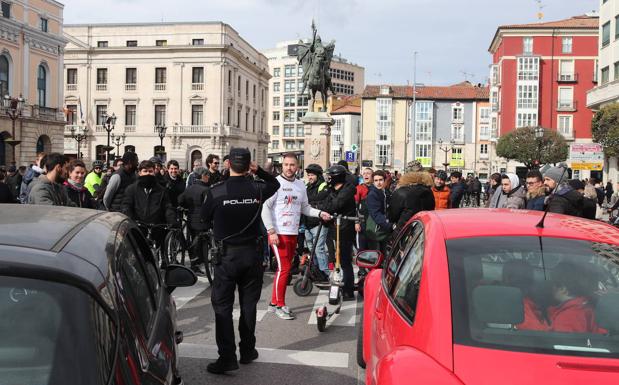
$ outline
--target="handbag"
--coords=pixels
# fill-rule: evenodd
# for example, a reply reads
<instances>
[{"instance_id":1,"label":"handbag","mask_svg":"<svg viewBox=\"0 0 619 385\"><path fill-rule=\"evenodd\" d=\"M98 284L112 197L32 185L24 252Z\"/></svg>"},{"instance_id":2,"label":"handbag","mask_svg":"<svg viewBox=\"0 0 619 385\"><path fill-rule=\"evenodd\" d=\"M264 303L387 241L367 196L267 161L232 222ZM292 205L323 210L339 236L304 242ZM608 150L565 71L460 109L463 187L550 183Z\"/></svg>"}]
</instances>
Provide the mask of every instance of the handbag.
<instances>
[{"instance_id":1,"label":"handbag","mask_svg":"<svg viewBox=\"0 0 619 385\"><path fill-rule=\"evenodd\" d=\"M389 236L391 232L390 230L386 230L382 228L375 222L371 215L368 214L366 222L366 237L371 240L380 242L386 240Z\"/></svg>"}]
</instances>

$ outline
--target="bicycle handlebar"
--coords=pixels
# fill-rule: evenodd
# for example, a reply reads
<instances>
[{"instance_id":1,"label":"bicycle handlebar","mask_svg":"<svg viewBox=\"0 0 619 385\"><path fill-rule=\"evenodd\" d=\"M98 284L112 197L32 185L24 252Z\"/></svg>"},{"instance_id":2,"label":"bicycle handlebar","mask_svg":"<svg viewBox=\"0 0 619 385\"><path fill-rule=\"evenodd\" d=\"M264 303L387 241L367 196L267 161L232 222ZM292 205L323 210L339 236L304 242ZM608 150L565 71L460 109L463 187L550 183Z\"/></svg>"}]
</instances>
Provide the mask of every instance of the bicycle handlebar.
<instances>
[{"instance_id":1,"label":"bicycle handlebar","mask_svg":"<svg viewBox=\"0 0 619 385\"><path fill-rule=\"evenodd\" d=\"M174 227L168 224L152 224L139 221L136 221L137 225L140 227L144 227L148 229L162 228L167 230L172 228Z\"/></svg>"}]
</instances>

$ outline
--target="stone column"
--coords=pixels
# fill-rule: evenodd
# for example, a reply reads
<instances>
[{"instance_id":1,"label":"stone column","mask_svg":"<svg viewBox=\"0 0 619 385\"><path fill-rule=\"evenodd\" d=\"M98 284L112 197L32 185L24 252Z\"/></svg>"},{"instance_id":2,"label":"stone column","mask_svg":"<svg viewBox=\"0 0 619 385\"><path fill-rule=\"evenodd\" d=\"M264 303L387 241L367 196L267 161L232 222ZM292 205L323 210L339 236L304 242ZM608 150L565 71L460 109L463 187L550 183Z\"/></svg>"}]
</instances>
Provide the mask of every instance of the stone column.
<instances>
[{"instance_id":1,"label":"stone column","mask_svg":"<svg viewBox=\"0 0 619 385\"><path fill-rule=\"evenodd\" d=\"M313 163L320 165L325 171L330 165L330 137L331 127L335 122L327 112L308 112L301 120L304 124L305 139L304 152L304 167Z\"/></svg>"}]
</instances>

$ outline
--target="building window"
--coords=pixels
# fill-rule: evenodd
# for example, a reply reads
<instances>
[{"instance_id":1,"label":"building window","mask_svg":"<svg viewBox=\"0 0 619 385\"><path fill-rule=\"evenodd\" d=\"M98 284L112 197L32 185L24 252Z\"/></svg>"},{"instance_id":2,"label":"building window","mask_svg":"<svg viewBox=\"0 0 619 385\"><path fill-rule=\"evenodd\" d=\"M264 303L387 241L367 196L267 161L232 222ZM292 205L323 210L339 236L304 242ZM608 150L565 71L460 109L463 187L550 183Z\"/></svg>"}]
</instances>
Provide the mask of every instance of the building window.
<instances>
[{"instance_id":1,"label":"building window","mask_svg":"<svg viewBox=\"0 0 619 385\"><path fill-rule=\"evenodd\" d=\"M156 46L167 46L167 40L156 40Z\"/></svg>"},{"instance_id":2,"label":"building window","mask_svg":"<svg viewBox=\"0 0 619 385\"><path fill-rule=\"evenodd\" d=\"M273 77L280 77L280 69L278 66L277 68L273 68ZM277 84L279 84L278 82Z\"/></svg>"},{"instance_id":3,"label":"building window","mask_svg":"<svg viewBox=\"0 0 619 385\"><path fill-rule=\"evenodd\" d=\"M10 18L11 16L10 12L11 6L11 4L3 1L2 3L1 1L2 15L5 18Z\"/></svg>"},{"instance_id":4,"label":"building window","mask_svg":"<svg viewBox=\"0 0 619 385\"><path fill-rule=\"evenodd\" d=\"M390 164L390 157L391 159L390 153L391 145L389 144L378 144L377 142L376 147L376 160L377 166L383 166Z\"/></svg>"},{"instance_id":5,"label":"building window","mask_svg":"<svg viewBox=\"0 0 619 385\"><path fill-rule=\"evenodd\" d=\"M415 116L415 141L432 141L433 121L433 102L427 101L416 101Z\"/></svg>"},{"instance_id":6,"label":"building window","mask_svg":"<svg viewBox=\"0 0 619 385\"><path fill-rule=\"evenodd\" d=\"M287 93L295 92L295 81L293 80L286 80L284 84L284 92Z\"/></svg>"},{"instance_id":7,"label":"building window","mask_svg":"<svg viewBox=\"0 0 619 385\"><path fill-rule=\"evenodd\" d=\"M463 106L461 106L458 102L457 104L452 106L452 121L459 122L463 122Z\"/></svg>"},{"instance_id":8,"label":"building window","mask_svg":"<svg viewBox=\"0 0 619 385\"><path fill-rule=\"evenodd\" d=\"M66 117L67 125L76 125L78 120L77 119L77 105L67 105L67 110Z\"/></svg>"},{"instance_id":9,"label":"building window","mask_svg":"<svg viewBox=\"0 0 619 385\"><path fill-rule=\"evenodd\" d=\"M245 91L246 100L250 99L249 98L249 82L250 81L246 80L246 84Z\"/></svg>"},{"instance_id":10,"label":"building window","mask_svg":"<svg viewBox=\"0 0 619 385\"><path fill-rule=\"evenodd\" d=\"M618 14L615 18L615 39L619 39L619 16Z\"/></svg>"},{"instance_id":11,"label":"building window","mask_svg":"<svg viewBox=\"0 0 619 385\"><path fill-rule=\"evenodd\" d=\"M195 46L203 46L204 44L204 39L192 39L192 45Z\"/></svg>"},{"instance_id":12,"label":"building window","mask_svg":"<svg viewBox=\"0 0 619 385\"><path fill-rule=\"evenodd\" d=\"M451 130L451 138L452 140L460 142L464 141L464 129L463 125L459 124L453 124Z\"/></svg>"},{"instance_id":13,"label":"building window","mask_svg":"<svg viewBox=\"0 0 619 385\"><path fill-rule=\"evenodd\" d=\"M100 48L107 48L108 46L108 41L98 41L97 43L97 47Z\"/></svg>"},{"instance_id":14,"label":"building window","mask_svg":"<svg viewBox=\"0 0 619 385\"><path fill-rule=\"evenodd\" d=\"M137 69L135 68L126 68L125 84L130 85L135 85L137 82Z\"/></svg>"},{"instance_id":15,"label":"building window","mask_svg":"<svg viewBox=\"0 0 619 385\"><path fill-rule=\"evenodd\" d=\"M539 79L539 57L518 57L518 80L535 80L535 81Z\"/></svg>"},{"instance_id":16,"label":"building window","mask_svg":"<svg viewBox=\"0 0 619 385\"><path fill-rule=\"evenodd\" d=\"M488 122L490 118L490 108L486 107L481 107L480 110L480 120Z\"/></svg>"},{"instance_id":17,"label":"building window","mask_svg":"<svg viewBox=\"0 0 619 385\"><path fill-rule=\"evenodd\" d=\"M107 110L107 105L97 105L96 108L96 123L98 126L102 126L105 122L104 115L106 114Z\"/></svg>"},{"instance_id":18,"label":"building window","mask_svg":"<svg viewBox=\"0 0 619 385\"><path fill-rule=\"evenodd\" d=\"M48 32L48 19L44 18L42 18L41 17L40 22L41 31L46 32Z\"/></svg>"},{"instance_id":19,"label":"building window","mask_svg":"<svg viewBox=\"0 0 619 385\"><path fill-rule=\"evenodd\" d=\"M237 81L237 91L239 98L241 95L241 77L239 74Z\"/></svg>"},{"instance_id":20,"label":"building window","mask_svg":"<svg viewBox=\"0 0 619 385\"><path fill-rule=\"evenodd\" d=\"M273 111L272 120L277 121L281 120L280 119L280 111Z\"/></svg>"},{"instance_id":21,"label":"building window","mask_svg":"<svg viewBox=\"0 0 619 385\"><path fill-rule=\"evenodd\" d=\"M107 69L105 68L98 68L97 71L97 84L100 85L106 85L107 83Z\"/></svg>"},{"instance_id":22,"label":"building window","mask_svg":"<svg viewBox=\"0 0 619 385\"><path fill-rule=\"evenodd\" d=\"M302 107L307 107L309 104L309 98L306 94L299 96L297 100L297 106Z\"/></svg>"},{"instance_id":23,"label":"building window","mask_svg":"<svg viewBox=\"0 0 619 385\"><path fill-rule=\"evenodd\" d=\"M610 37L611 25L610 21L609 21L602 26L602 47L605 47L610 44Z\"/></svg>"},{"instance_id":24,"label":"building window","mask_svg":"<svg viewBox=\"0 0 619 385\"><path fill-rule=\"evenodd\" d=\"M567 54L573 53L572 52L572 48L573 41L572 37L563 37L562 40L562 53Z\"/></svg>"},{"instance_id":25,"label":"building window","mask_svg":"<svg viewBox=\"0 0 619 385\"><path fill-rule=\"evenodd\" d=\"M560 87L558 91L559 105L558 103L559 108L573 108L574 104L573 99L573 88L571 87Z\"/></svg>"},{"instance_id":26,"label":"building window","mask_svg":"<svg viewBox=\"0 0 619 385\"><path fill-rule=\"evenodd\" d=\"M498 112L499 110L499 96L498 91L494 90L492 90L490 98L491 108L493 112Z\"/></svg>"},{"instance_id":27,"label":"building window","mask_svg":"<svg viewBox=\"0 0 619 385\"><path fill-rule=\"evenodd\" d=\"M237 121L237 127L240 128L241 118L241 111L239 108L237 111L237 118L236 123Z\"/></svg>"},{"instance_id":28,"label":"building window","mask_svg":"<svg viewBox=\"0 0 619 385\"><path fill-rule=\"evenodd\" d=\"M295 66L293 65L286 65L284 68L284 77L291 77L295 76Z\"/></svg>"},{"instance_id":29,"label":"building window","mask_svg":"<svg viewBox=\"0 0 619 385\"><path fill-rule=\"evenodd\" d=\"M253 89L252 93L254 101L255 101L256 97L256 85L253 85Z\"/></svg>"},{"instance_id":30,"label":"building window","mask_svg":"<svg viewBox=\"0 0 619 385\"><path fill-rule=\"evenodd\" d=\"M192 70L192 83L197 84L202 84L204 81L204 68L202 67L193 67Z\"/></svg>"},{"instance_id":31,"label":"building window","mask_svg":"<svg viewBox=\"0 0 619 385\"><path fill-rule=\"evenodd\" d=\"M304 82L300 80L297 83L297 92L300 93L303 91L304 86Z\"/></svg>"},{"instance_id":32,"label":"building window","mask_svg":"<svg viewBox=\"0 0 619 385\"><path fill-rule=\"evenodd\" d=\"M167 81L166 77L167 73L165 72L167 72L165 67L158 67L160 68L155 68L155 83L158 84L165 84Z\"/></svg>"},{"instance_id":33,"label":"building window","mask_svg":"<svg viewBox=\"0 0 619 385\"><path fill-rule=\"evenodd\" d=\"M558 129L559 133L568 138L570 138L573 136L572 129L572 118L574 118L570 115L559 115L558 118Z\"/></svg>"},{"instance_id":34,"label":"building window","mask_svg":"<svg viewBox=\"0 0 619 385\"><path fill-rule=\"evenodd\" d=\"M295 135L295 126L293 125L288 124L283 126L283 137L294 137Z\"/></svg>"},{"instance_id":35,"label":"building window","mask_svg":"<svg viewBox=\"0 0 619 385\"><path fill-rule=\"evenodd\" d=\"M525 54L529 55L533 53L533 38L531 37L523 37L523 54Z\"/></svg>"},{"instance_id":36,"label":"building window","mask_svg":"<svg viewBox=\"0 0 619 385\"><path fill-rule=\"evenodd\" d=\"M279 126L273 126L272 129L272 135L279 135Z\"/></svg>"},{"instance_id":37,"label":"building window","mask_svg":"<svg viewBox=\"0 0 619 385\"><path fill-rule=\"evenodd\" d=\"M303 137L305 136L304 127L303 125L297 125L296 128L296 133L297 137Z\"/></svg>"},{"instance_id":38,"label":"building window","mask_svg":"<svg viewBox=\"0 0 619 385\"><path fill-rule=\"evenodd\" d=\"M164 105L155 105L155 113L154 120L155 126L165 126L166 118L166 106Z\"/></svg>"},{"instance_id":39,"label":"building window","mask_svg":"<svg viewBox=\"0 0 619 385\"><path fill-rule=\"evenodd\" d=\"M295 149L295 141L293 140L291 141L285 141L285 148L286 150L290 150Z\"/></svg>"},{"instance_id":40,"label":"building window","mask_svg":"<svg viewBox=\"0 0 619 385\"><path fill-rule=\"evenodd\" d=\"M77 69L73 68L67 68L67 74L66 72L67 81L67 85L76 85L77 83Z\"/></svg>"},{"instance_id":41,"label":"building window","mask_svg":"<svg viewBox=\"0 0 619 385\"><path fill-rule=\"evenodd\" d=\"M574 61L572 60L561 60L560 63L560 73L559 80L565 81L569 81L574 80Z\"/></svg>"},{"instance_id":42,"label":"building window","mask_svg":"<svg viewBox=\"0 0 619 385\"><path fill-rule=\"evenodd\" d=\"M39 65L38 70L37 86L38 94L38 106L46 106L46 102L47 80L47 71L43 65Z\"/></svg>"},{"instance_id":43,"label":"building window","mask_svg":"<svg viewBox=\"0 0 619 385\"><path fill-rule=\"evenodd\" d=\"M279 106L280 104L280 97L273 97L273 106Z\"/></svg>"},{"instance_id":44,"label":"building window","mask_svg":"<svg viewBox=\"0 0 619 385\"><path fill-rule=\"evenodd\" d=\"M424 167L430 167L432 162L432 144L415 144L415 159L421 162Z\"/></svg>"},{"instance_id":45,"label":"building window","mask_svg":"<svg viewBox=\"0 0 619 385\"><path fill-rule=\"evenodd\" d=\"M607 66L601 69L601 84L603 85L608 83L609 81L609 75L610 69L609 71L609 66Z\"/></svg>"},{"instance_id":46,"label":"building window","mask_svg":"<svg viewBox=\"0 0 619 385\"><path fill-rule=\"evenodd\" d=\"M538 109L538 85L524 84L526 85L518 85L517 104L518 109Z\"/></svg>"},{"instance_id":47,"label":"building window","mask_svg":"<svg viewBox=\"0 0 619 385\"><path fill-rule=\"evenodd\" d=\"M280 90L280 84L279 82L275 82L274 84L273 82L273 91L275 92L279 92Z\"/></svg>"},{"instance_id":48,"label":"building window","mask_svg":"<svg viewBox=\"0 0 619 385\"><path fill-rule=\"evenodd\" d=\"M284 107L295 107L296 103L296 99L294 95L285 95L284 98Z\"/></svg>"},{"instance_id":49,"label":"building window","mask_svg":"<svg viewBox=\"0 0 619 385\"><path fill-rule=\"evenodd\" d=\"M376 162L379 164L391 164L390 159L392 120L392 99L384 98L376 98L376 119L377 123L376 132Z\"/></svg>"},{"instance_id":50,"label":"building window","mask_svg":"<svg viewBox=\"0 0 619 385\"><path fill-rule=\"evenodd\" d=\"M296 120L295 110L291 109L286 109L288 110L284 110L284 122L295 122Z\"/></svg>"},{"instance_id":51,"label":"building window","mask_svg":"<svg viewBox=\"0 0 619 385\"><path fill-rule=\"evenodd\" d=\"M232 72L230 69L228 72L228 86L231 91L232 85Z\"/></svg>"},{"instance_id":52,"label":"building window","mask_svg":"<svg viewBox=\"0 0 619 385\"><path fill-rule=\"evenodd\" d=\"M231 122L231 107L228 106L227 109L227 121L226 121L229 126Z\"/></svg>"},{"instance_id":53,"label":"building window","mask_svg":"<svg viewBox=\"0 0 619 385\"><path fill-rule=\"evenodd\" d=\"M272 149L278 149L279 147L279 140L273 140L271 145Z\"/></svg>"},{"instance_id":54,"label":"building window","mask_svg":"<svg viewBox=\"0 0 619 385\"><path fill-rule=\"evenodd\" d=\"M488 144L481 144L480 147L480 154L485 155L489 154L488 153Z\"/></svg>"},{"instance_id":55,"label":"building window","mask_svg":"<svg viewBox=\"0 0 619 385\"><path fill-rule=\"evenodd\" d=\"M297 120L300 121L304 117L308 110L306 109L298 109L297 112Z\"/></svg>"},{"instance_id":56,"label":"building window","mask_svg":"<svg viewBox=\"0 0 619 385\"><path fill-rule=\"evenodd\" d=\"M203 105L192 105L192 122L191 124L195 126L201 126L203 123Z\"/></svg>"},{"instance_id":57,"label":"building window","mask_svg":"<svg viewBox=\"0 0 619 385\"><path fill-rule=\"evenodd\" d=\"M125 105L125 126L130 126L134 127L136 124L136 105Z\"/></svg>"},{"instance_id":58,"label":"building window","mask_svg":"<svg viewBox=\"0 0 619 385\"><path fill-rule=\"evenodd\" d=\"M526 127L534 127L538 125L537 122L537 113L518 113L517 116L517 127L515 128Z\"/></svg>"},{"instance_id":59,"label":"building window","mask_svg":"<svg viewBox=\"0 0 619 385\"><path fill-rule=\"evenodd\" d=\"M136 47L138 46L137 41L138 40L127 40L126 42L126 46L129 47Z\"/></svg>"},{"instance_id":60,"label":"building window","mask_svg":"<svg viewBox=\"0 0 619 385\"><path fill-rule=\"evenodd\" d=\"M480 140L486 140L490 139L490 129L488 125L480 125L480 135L479 133Z\"/></svg>"},{"instance_id":61,"label":"building window","mask_svg":"<svg viewBox=\"0 0 619 385\"><path fill-rule=\"evenodd\" d=\"M614 80L619 80L619 61L614 63Z\"/></svg>"}]
</instances>

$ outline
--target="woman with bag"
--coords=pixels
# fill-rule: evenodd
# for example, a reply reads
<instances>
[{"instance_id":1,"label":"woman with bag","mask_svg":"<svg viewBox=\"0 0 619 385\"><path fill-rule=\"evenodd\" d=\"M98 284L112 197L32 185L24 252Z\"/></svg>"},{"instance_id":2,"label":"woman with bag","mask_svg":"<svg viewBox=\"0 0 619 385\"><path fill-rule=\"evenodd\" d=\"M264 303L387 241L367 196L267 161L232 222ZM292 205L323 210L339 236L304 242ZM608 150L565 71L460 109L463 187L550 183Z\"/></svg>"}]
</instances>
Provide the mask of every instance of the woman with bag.
<instances>
[{"instance_id":1,"label":"woman with bag","mask_svg":"<svg viewBox=\"0 0 619 385\"><path fill-rule=\"evenodd\" d=\"M388 239L392 230L392 225L387 218L386 214L388 205L385 189L386 176L383 170L378 170L373 173L373 185L370 186L368 195L366 199L368 214L366 222L365 231L368 242L368 249L373 250L378 250L384 253Z\"/></svg>"}]
</instances>

